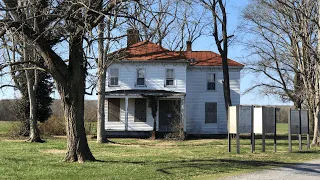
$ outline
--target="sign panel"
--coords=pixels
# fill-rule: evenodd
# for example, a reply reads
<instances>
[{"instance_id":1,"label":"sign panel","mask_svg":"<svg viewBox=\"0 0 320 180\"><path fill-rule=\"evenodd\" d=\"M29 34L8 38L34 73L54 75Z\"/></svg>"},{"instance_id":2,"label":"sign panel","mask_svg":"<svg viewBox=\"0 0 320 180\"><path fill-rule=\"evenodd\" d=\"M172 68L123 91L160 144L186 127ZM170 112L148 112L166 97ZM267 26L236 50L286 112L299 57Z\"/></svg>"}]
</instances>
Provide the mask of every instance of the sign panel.
<instances>
[{"instance_id":1,"label":"sign panel","mask_svg":"<svg viewBox=\"0 0 320 180\"><path fill-rule=\"evenodd\" d=\"M292 110L290 111L291 125L291 134L299 134L299 110Z\"/></svg>"},{"instance_id":2,"label":"sign panel","mask_svg":"<svg viewBox=\"0 0 320 180\"><path fill-rule=\"evenodd\" d=\"M263 130L262 127L263 129L263 114L262 107L254 107L254 133L257 133L262 134Z\"/></svg>"},{"instance_id":3,"label":"sign panel","mask_svg":"<svg viewBox=\"0 0 320 180\"><path fill-rule=\"evenodd\" d=\"M251 110L252 106L240 106L239 109L240 113L239 114L239 132L242 133L251 133L251 123L252 125L251 118L252 115Z\"/></svg>"},{"instance_id":4,"label":"sign panel","mask_svg":"<svg viewBox=\"0 0 320 180\"><path fill-rule=\"evenodd\" d=\"M307 134L308 132L308 127L309 129L308 124L308 119L309 121L308 115L308 111L306 110L301 110L301 122L302 128L301 126L302 132L303 134Z\"/></svg>"},{"instance_id":5,"label":"sign panel","mask_svg":"<svg viewBox=\"0 0 320 180\"><path fill-rule=\"evenodd\" d=\"M237 107L235 106L230 106L229 111L229 123L228 121L229 126L228 131L229 129L229 133L237 133L237 118L239 118L239 133L251 133L251 106L239 106L239 113L237 113ZM239 115L239 117L236 116Z\"/></svg>"},{"instance_id":6,"label":"sign panel","mask_svg":"<svg viewBox=\"0 0 320 180\"><path fill-rule=\"evenodd\" d=\"M291 122L291 134L299 134L300 132L300 127L299 114L299 110L291 110L290 114ZM308 112L305 110L301 110L301 133L308 133Z\"/></svg>"},{"instance_id":7,"label":"sign panel","mask_svg":"<svg viewBox=\"0 0 320 180\"><path fill-rule=\"evenodd\" d=\"M237 129L236 124L237 126L237 117L236 106L230 106L229 109L229 120L228 124L229 128L228 129L229 133L233 133L235 134Z\"/></svg>"},{"instance_id":8,"label":"sign panel","mask_svg":"<svg viewBox=\"0 0 320 180\"><path fill-rule=\"evenodd\" d=\"M263 120L264 126L263 124L264 132L265 133L275 133L275 110L277 109L270 107L263 107Z\"/></svg>"},{"instance_id":9,"label":"sign panel","mask_svg":"<svg viewBox=\"0 0 320 180\"><path fill-rule=\"evenodd\" d=\"M254 107L254 133L260 134L265 133L275 133L275 108L267 107Z\"/></svg>"}]
</instances>

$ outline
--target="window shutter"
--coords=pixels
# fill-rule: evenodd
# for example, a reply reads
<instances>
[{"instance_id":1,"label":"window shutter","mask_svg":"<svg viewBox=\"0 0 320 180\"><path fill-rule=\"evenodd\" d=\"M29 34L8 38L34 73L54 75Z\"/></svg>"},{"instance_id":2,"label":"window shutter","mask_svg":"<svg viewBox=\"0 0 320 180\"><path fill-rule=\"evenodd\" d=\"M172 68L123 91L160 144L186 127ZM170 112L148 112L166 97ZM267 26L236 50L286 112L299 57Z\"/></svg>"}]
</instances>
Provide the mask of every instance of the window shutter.
<instances>
[{"instance_id":1,"label":"window shutter","mask_svg":"<svg viewBox=\"0 0 320 180\"><path fill-rule=\"evenodd\" d=\"M118 98L109 98L108 101L108 121L113 122L119 122L120 120L120 99Z\"/></svg>"},{"instance_id":2,"label":"window shutter","mask_svg":"<svg viewBox=\"0 0 320 180\"><path fill-rule=\"evenodd\" d=\"M205 123L217 123L217 103L215 102L206 102L205 105Z\"/></svg>"},{"instance_id":3,"label":"window shutter","mask_svg":"<svg viewBox=\"0 0 320 180\"><path fill-rule=\"evenodd\" d=\"M134 122L146 122L146 99L138 98L136 98L135 101L135 113Z\"/></svg>"}]
</instances>

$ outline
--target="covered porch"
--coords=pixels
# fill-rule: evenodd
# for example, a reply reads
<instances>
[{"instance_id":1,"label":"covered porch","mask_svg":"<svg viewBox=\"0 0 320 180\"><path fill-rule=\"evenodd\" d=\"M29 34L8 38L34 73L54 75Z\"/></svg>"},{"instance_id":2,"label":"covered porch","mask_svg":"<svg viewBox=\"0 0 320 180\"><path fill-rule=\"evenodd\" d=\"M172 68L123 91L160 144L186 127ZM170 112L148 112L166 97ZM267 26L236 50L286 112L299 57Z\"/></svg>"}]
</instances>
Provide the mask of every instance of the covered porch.
<instances>
[{"instance_id":1,"label":"covered porch","mask_svg":"<svg viewBox=\"0 0 320 180\"><path fill-rule=\"evenodd\" d=\"M105 129L108 132L150 132L154 131L161 132L170 132L175 130L175 128L182 128L184 132L186 131L185 114L185 93L160 90L120 90L116 91L106 92L105 114L106 112Z\"/></svg>"}]
</instances>

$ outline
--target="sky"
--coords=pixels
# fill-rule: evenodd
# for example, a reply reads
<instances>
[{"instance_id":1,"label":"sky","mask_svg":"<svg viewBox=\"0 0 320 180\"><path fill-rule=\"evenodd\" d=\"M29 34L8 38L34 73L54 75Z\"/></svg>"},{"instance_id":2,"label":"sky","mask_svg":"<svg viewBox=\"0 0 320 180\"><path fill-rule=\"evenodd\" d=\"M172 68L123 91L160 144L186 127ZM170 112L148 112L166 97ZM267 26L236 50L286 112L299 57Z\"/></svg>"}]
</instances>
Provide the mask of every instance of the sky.
<instances>
[{"instance_id":1,"label":"sky","mask_svg":"<svg viewBox=\"0 0 320 180\"><path fill-rule=\"evenodd\" d=\"M241 104L246 105L256 104L261 105L285 105L289 103L283 103L272 96L261 96L258 92L254 92L248 93L244 95L243 92L247 89L251 87L255 78L255 75L246 73L244 70L241 74L240 84L241 94L241 101L240 99ZM228 21L228 31L233 33L237 39L241 39L241 34L237 28L241 21L241 10L247 5L250 0L227 0L227 8L226 6ZM246 59L244 58L246 54L245 47L236 41L230 45L228 51L229 51L228 56L229 58L239 62L245 62ZM192 46L194 50L211 50L215 52L219 52L218 51L214 42L213 37L201 37L194 42ZM9 99L18 98L20 93L14 92L12 88L0 89L0 99ZM91 96L86 95L85 99L97 99L95 95ZM10 81L10 77L2 77L6 79L0 79L0 81ZM56 93L52 96L57 100L60 96Z\"/></svg>"}]
</instances>

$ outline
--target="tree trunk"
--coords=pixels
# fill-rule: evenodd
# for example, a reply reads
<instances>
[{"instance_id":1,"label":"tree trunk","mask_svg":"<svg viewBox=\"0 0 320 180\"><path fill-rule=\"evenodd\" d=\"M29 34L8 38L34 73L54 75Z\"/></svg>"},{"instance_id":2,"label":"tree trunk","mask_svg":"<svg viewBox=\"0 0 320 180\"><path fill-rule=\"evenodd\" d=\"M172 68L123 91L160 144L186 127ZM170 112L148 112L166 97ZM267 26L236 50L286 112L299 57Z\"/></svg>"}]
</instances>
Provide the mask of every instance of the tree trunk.
<instances>
[{"instance_id":1,"label":"tree trunk","mask_svg":"<svg viewBox=\"0 0 320 180\"><path fill-rule=\"evenodd\" d=\"M36 75L34 72L34 77L32 77L32 70L28 70L26 69L25 72L26 77L28 94L29 102L29 126L30 124L29 131L29 137L28 141L31 142L43 142L40 137L40 133L38 128L37 125L37 119L36 112L37 114L36 93L36 88L37 80ZM23 45L24 43L23 55L24 61L26 61L30 59L30 51L29 44L28 46L25 38L24 36ZM31 68L26 64L25 68Z\"/></svg>"},{"instance_id":2,"label":"tree trunk","mask_svg":"<svg viewBox=\"0 0 320 180\"><path fill-rule=\"evenodd\" d=\"M316 76L315 89L315 97L316 95L314 106L315 106L314 123L314 134L312 142L313 145L320 145L318 144L319 138L319 104L320 100L319 93L320 87L319 89L320 80L320 76L319 74L320 66L318 61L316 65L317 66L315 76ZM318 13L317 11L318 18L318 30L317 35L318 33L317 46L317 51L318 59L320 56L320 36L319 38L320 32L320 0L317 1L318 5Z\"/></svg>"},{"instance_id":3,"label":"tree trunk","mask_svg":"<svg viewBox=\"0 0 320 180\"><path fill-rule=\"evenodd\" d=\"M104 30L104 24L102 23L100 24L99 25L99 31L98 50L99 55L98 60L98 82L97 86L98 96L98 100L97 119L97 143L103 143L107 142L107 140L105 136L105 108L105 97L106 73L104 59L104 42L103 38Z\"/></svg>"},{"instance_id":4,"label":"tree trunk","mask_svg":"<svg viewBox=\"0 0 320 180\"><path fill-rule=\"evenodd\" d=\"M319 123L318 125L319 119L318 115L319 113L319 107L317 106L313 116L314 116L314 129L313 136L312 145L320 145L318 144L319 138L318 139L319 134Z\"/></svg>"},{"instance_id":5,"label":"tree trunk","mask_svg":"<svg viewBox=\"0 0 320 180\"><path fill-rule=\"evenodd\" d=\"M38 128L37 125L37 119L36 115L37 111L36 98L36 89L35 80L33 80L31 72L33 71L31 70L25 70L26 78L27 82L27 86L29 99L29 110L30 110L29 114L29 118L30 130L28 142L42 142L44 141L40 138L40 133Z\"/></svg>"},{"instance_id":6,"label":"tree trunk","mask_svg":"<svg viewBox=\"0 0 320 180\"><path fill-rule=\"evenodd\" d=\"M224 96L225 102L226 116L228 119L228 112L229 106L231 106L232 105L230 91L229 69L228 64L228 45L227 26L227 16L225 8L223 4L222 0L219 0L219 5L221 9L223 18L222 28L223 44L223 50L220 52L222 57L223 73L224 82L223 80Z\"/></svg>"},{"instance_id":7,"label":"tree trunk","mask_svg":"<svg viewBox=\"0 0 320 180\"><path fill-rule=\"evenodd\" d=\"M93 161L95 160L89 148L85 132L84 123L84 95L80 86L78 90L74 89L70 89L69 92L70 98L67 96L61 95L64 106L64 115L66 120L67 138L67 150L68 150L66 154L65 161L72 162L79 161L77 162Z\"/></svg>"},{"instance_id":8,"label":"tree trunk","mask_svg":"<svg viewBox=\"0 0 320 180\"><path fill-rule=\"evenodd\" d=\"M63 103L64 109L64 114L66 122L67 146L67 151L65 161L70 162L75 162L96 161L92 154L89 148L85 131L84 122L84 103L85 81L86 63L83 56L84 53L82 48L83 42L83 37L80 35L75 37L70 38L69 45L69 77L61 82L57 82L59 92Z\"/></svg>"}]
</instances>

